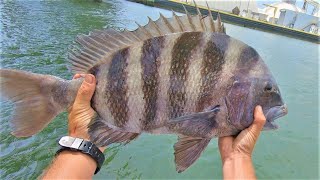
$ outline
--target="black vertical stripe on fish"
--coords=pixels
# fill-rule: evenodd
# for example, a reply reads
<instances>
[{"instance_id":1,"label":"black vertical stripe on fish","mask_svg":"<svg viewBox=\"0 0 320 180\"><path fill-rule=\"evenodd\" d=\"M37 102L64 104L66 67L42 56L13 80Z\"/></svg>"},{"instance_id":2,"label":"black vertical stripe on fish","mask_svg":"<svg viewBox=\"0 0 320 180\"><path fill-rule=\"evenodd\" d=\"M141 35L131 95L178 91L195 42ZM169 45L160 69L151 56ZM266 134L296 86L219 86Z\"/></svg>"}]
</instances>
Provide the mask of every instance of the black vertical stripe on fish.
<instances>
[{"instance_id":1,"label":"black vertical stripe on fish","mask_svg":"<svg viewBox=\"0 0 320 180\"><path fill-rule=\"evenodd\" d=\"M228 49L230 45L230 38L229 36L224 34L218 34L220 33L216 34L215 34L213 38L212 37L213 42L217 48L221 50L223 52L227 52Z\"/></svg>"},{"instance_id":2,"label":"black vertical stripe on fish","mask_svg":"<svg viewBox=\"0 0 320 180\"><path fill-rule=\"evenodd\" d=\"M106 87L106 93L108 101L108 106L110 110L116 125L119 127L123 127L128 119L128 115L127 96L126 97L128 87L127 87L126 83L127 77L127 72L125 71L127 66L127 61L129 53L129 48L124 48L126 49L121 50L114 54L112 58L108 74L107 75L107 79L108 79Z\"/></svg>"},{"instance_id":3,"label":"black vertical stripe on fish","mask_svg":"<svg viewBox=\"0 0 320 180\"><path fill-rule=\"evenodd\" d=\"M247 66L254 67L255 65L258 61L260 57L256 50L249 46L245 46L242 50L239 56L239 61L238 59L237 67L242 67ZM247 70L245 73L244 70L241 70L241 72L246 74L249 73L250 69L247 69Z\"/></svg>"},{"instance_id":4,"label":"black vertical stripe on fish","mask_svg":"<svg viewBox=\"0 0 320 180\"><path fill-rule=\"evenodd\" d=\"M142 47L141 65L143 70L142 74L143 86L143 88L142 86L145 103L144 122L145 128L148 128L147 124L148 124L154 121L155 119L157 108L157 103L159 83L158 80L159 76L158 72L160 64L159 56L160 56L161 51L164 47L164 43L165 39L163 36L161 36L145 41Z\"/></svg>"},{"instance_id":5,"label":"black vertical stripe on fish","mask_svg":"<svg viewBox=\"0 0 320 180\"><path fill-rule=\"evenodd\" d=\"M172 58L171 65L169 73L170 79L170 83L168 91L169 99L169 118L174 118L182 115L184 106L186 102L186 89L185 85L187 74L187 72L193 49L195 49L201 42L201 33L195 32L188 33L183 33L176 41L174 46L172 50Z\"/></svg>"},{"instance_id":6,"label":"black vertical stripe on fish","mask_svg":"<svg viewBox=\"0 0 320 180\"><path fill-rule=\"evenodd\" d=\"M204 52L208 41L210 41L212 36L210 34L204 33L202 36L201 41L197 48L193 51L192 56L192 60L190 60L190 61L187 73L187 80L185 85L186 87L186 103L184 107L184 115L186 115L193 112L196 112L197 101L200 91L200 90L202 78L201 70L202 72L203 54Z\"/></svg>"},{"instance_id":7,"label":"black vertical stripe on fish","mask_svg":"<svg viewBox=\"0 0 320 180\"><path fill-rule=\"evenodd\" d=\"M89 69L88 72L88 73L96 76L99 72L100 71L99 66L100 65L95 65L95 66Z\"/></svg>"},{"instance_id":8,"label":"black vertical stripe on fish","mask_svg":"<svg viewBox=\"0 0 320 180\"><path fill-rule=\"evenodd\" d=\"M212 92L215 86L222 70L222 67L224 63L224 59L223 54L220 49L218 49L215 43L211 40L207 42L207 44L204 51L203 56L202 68L201 73L202 80L196 109L197 113L202 111L207 107L211 106L213 104L209 104L212 100Z\"/></svg>"},{"instance_id":9,"label":"black vertical stripe on fish","mask_svg":"<svg viewBox=\"0 0 320 180\"><path fill-rule=\"evenodd\" d=\"M95 66L89 69L88 73L94 75L96 77L98 77L100 69L98 65ZM95 110L96 109L96 105L93 100L95 96L93 94L93 97L91 103L91 108L92 106ZM99 85L99 82L97 78L96 80L96 87L100 86Z\"/></svg>"}]
</instances>

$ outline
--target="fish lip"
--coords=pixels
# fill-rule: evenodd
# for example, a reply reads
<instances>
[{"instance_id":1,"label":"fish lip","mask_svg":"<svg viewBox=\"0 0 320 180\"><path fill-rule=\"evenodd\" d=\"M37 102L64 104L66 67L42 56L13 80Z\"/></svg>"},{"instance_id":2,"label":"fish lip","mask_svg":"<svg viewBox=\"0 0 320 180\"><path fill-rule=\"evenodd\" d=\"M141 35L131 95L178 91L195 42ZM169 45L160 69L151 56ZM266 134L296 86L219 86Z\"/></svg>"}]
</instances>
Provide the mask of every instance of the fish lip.
<instances>
[{"instance_id":1,"label":"fish lip","mask_svg":"<svg viewBox=\"0 0 320 180\"><path fill-rule=\"evenodd\" d=\"M266 112L265 116L268 122L274 122L274 120L284 116L288 113L288 109L286 104L278 106L275 106L269 109L267 113Z\"/></svg>"}]
</instances>

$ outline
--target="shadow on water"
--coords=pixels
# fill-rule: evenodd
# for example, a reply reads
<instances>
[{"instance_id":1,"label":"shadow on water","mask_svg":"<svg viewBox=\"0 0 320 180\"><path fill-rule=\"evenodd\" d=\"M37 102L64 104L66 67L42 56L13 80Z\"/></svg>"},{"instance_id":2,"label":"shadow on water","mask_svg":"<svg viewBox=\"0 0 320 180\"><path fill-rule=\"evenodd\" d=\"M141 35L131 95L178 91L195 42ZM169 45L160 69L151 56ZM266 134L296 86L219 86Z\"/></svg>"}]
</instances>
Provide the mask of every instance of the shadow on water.
<instances>
[{"instance_id":1,"label":"shadow on water","mask_svg":"<svg viewBox=\"0 0 320 180\"><path fill-rule=\"evenodd\" d=\"M283 179L302 178L317 178L319 169L318 154L318 128L319 124L318 107L319 79L318 75L319 59L319 47L315 44L249 29L227 25L227 33L231 36L235 37L256 48L267 64L277 80L284 98L289 108L289 115L279 120L280 130L263 133L256 147L254 155L254 161L258 177L263 178L279 178ZM155 20L161 11L167 17L171 16L171 12L142 5L119 0L114 0L98 3L91 1L37 1L4 1L0 3L0 33L1 47L0 62L2 68L9 68L20 69L38 73L55 75L64 78L69 79L73 76L67 69L66 55L68 47L78 34L85 34L94 29L110 28L121 29L125 28L132 29L136 28L134 21L145 25L148 16ZM106 153L107 159L101 171L95 178L99 179L108 178L115 179L164 178L162 179L202 178L206 179L221 178L221 165L216 140L213 140L197 162L185 172L180 174L175 172L172 146L176 141L176 136L163 135L159 136L143 134L139 139L126 146L111 146ZM67 113L61 114L40 133L30 138L16 138L10 134L10 127L9 122L12 106L9 102L1 101L0 120L0 149L0 169L1 179L34 179L39 176L52 160L57 149L57 140L67 133Z\"/></svg>"}]
</instances>

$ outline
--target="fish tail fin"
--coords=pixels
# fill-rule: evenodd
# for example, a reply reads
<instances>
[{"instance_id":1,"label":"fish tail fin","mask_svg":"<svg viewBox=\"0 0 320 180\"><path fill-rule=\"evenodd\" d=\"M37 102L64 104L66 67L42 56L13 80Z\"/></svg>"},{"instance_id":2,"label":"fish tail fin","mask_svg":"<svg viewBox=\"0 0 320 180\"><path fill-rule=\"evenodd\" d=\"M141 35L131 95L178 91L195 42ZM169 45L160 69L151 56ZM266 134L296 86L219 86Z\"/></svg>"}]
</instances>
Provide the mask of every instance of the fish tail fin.
<instances>
[{"instance_id":1,"label":"fish tail fin","mask_svg":"<svg viewBox=\"0 0 320 180\"><path fill-rule=\"evenodd\" d=\"M66 109L72 99L74 95L70 95L68 86L70 86L69 82L54 76L37 74L22 71L5 69L0 69L0 85L1 89L0 96L1 97L12 102L14 106L14 111L11 117L12 135L19 137L27 137L35 134L43 129L53 118Z\"/></svg>"}]
</instances>

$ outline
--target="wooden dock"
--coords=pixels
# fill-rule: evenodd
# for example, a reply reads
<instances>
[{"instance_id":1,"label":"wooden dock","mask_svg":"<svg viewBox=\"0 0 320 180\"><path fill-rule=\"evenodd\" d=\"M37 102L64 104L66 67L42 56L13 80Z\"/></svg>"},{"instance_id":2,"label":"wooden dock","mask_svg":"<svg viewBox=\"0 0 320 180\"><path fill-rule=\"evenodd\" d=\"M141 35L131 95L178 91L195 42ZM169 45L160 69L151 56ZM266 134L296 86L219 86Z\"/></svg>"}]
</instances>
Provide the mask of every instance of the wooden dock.
<instances>
[{"instance_id":1,"label":"wooden dock","mask_svg":"<svg viewBox=\"0 0 320 180\"><path fill-rule=\"evenodd\" d=\"M275 24L271 24L271 23L243 17L229 13L215 10L211 10L213 17L216 18L218 13L220 13L221 18L223 22L224 22L241 26L259 30L273 33L286 36L316 43L320 44L320 36L316 34L307 32L300 30L289 28ZM131 1L140 3L151 6L158 7L170 10L175 10L175 11L184 13L183 4L190 13L196 13L196 7L191 4L186 3L175 0L129 0ZM200 10L203 15L208 15L208 11L206 7L198 5Z\"/></svg>"}]
</instances>

